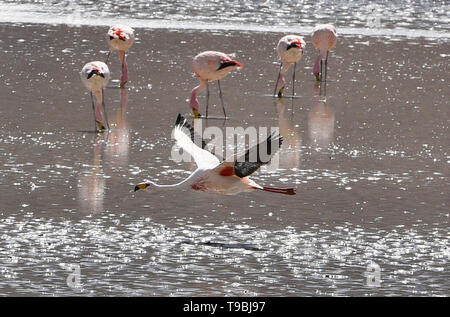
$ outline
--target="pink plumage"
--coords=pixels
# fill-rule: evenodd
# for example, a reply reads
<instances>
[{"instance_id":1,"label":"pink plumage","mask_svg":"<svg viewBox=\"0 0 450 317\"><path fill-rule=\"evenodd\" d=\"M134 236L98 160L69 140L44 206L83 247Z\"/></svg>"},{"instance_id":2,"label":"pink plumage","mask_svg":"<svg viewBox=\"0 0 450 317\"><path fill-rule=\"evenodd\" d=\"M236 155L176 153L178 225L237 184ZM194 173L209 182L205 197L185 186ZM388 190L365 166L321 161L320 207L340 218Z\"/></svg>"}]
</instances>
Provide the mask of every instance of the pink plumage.
<instances>
[{"instance_id":1,"label":"pink plumage","mask_svg":"<svg viewBox=\"0 0 450 317\"><path fill-rule=\"evenodd\" d=\"M196 118L201 115L198 113L199 105L197 98L197 94L208 88L207 85L208 81L218 81L220 96L225 117L226 117L225 109L223 104L222 95L220 87L220 80L225 77L228 73L237 68L242 67L242 64L234 60L226 54L215 51L206 51L196 55L192 63L192 67L194 71L194 77L198 78L200 82L200 85L194 88L191 93L190 103L190 107ZM207 101L206 116L208 111L208 99ZM208 91L208 98L209 96L209 89Z\"/></svg>"},{"instance_id":2,"label":"pink plumage","mask_svg":"<svg viewBox=\"0 0 450 317\"><path fill-rule=\"evenodd\" d=\"M315 75L317 80L320 81L323 79L322 72L322 61L325 60L325 80L326 78L327 68L328 52L336 46L337 40L337 34L335 26L331 24L322 24L316 26L313 31L312 36L312 42L315 48L319 51L319 55L316 60L313 70L313 74Z\"/></svg>"}]
</instances>

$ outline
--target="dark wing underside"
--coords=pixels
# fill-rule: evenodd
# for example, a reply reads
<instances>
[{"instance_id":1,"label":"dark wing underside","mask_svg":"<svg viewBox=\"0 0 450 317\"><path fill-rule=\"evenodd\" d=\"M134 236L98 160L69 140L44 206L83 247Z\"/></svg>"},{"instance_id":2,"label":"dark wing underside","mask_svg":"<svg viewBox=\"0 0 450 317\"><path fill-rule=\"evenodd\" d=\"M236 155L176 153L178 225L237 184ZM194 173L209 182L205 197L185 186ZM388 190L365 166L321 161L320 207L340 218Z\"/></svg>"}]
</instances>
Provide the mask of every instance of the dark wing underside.
<instances>
[{"instance_id":1,"label":"dark wing underside","mask_svg":"<svg viewBox=\"0 0 450 317\"><path fill-rule=\"evenodd\" d=\"M237 158L234 163L234 172L238 177L242 178L250 175L260 168L261 166L269 163L271 158L278 150L281 146L283 139L278 133L272 133L266 140L247 150L245 154Z\"/></svg>"}]
</instances>

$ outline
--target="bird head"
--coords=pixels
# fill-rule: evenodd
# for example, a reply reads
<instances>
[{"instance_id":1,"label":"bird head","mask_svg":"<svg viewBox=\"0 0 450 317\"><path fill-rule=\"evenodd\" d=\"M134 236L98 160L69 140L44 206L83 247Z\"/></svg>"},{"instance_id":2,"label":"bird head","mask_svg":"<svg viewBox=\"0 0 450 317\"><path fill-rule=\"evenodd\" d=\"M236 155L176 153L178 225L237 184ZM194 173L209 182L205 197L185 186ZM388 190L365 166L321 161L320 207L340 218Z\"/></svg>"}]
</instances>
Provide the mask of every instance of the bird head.
<instances>
[{"instance_id":1,"label":"bird head","mask_svg":"<svg viewBox=\"0 0 450 317\"><path fill-rule=\"evenodd\" d=\"M143 182L136 185L134 189L135 192L139 190L143 190L147 189L148 191L149 187L152 187L153 183L148 181L144 182Z\"/></svg>"}]
</instances>

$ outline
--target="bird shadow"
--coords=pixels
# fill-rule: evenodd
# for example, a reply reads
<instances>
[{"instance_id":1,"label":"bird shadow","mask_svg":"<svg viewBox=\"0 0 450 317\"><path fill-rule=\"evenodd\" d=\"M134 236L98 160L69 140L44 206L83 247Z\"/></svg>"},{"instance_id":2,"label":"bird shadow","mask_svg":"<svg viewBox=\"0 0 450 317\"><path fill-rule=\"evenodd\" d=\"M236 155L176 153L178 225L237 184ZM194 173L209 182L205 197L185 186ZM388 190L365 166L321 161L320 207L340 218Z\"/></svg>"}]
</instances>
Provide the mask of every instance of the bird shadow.
<instances>
[{"instance_id":1,"label":"bird shadow","mask_svg":"<svg viewBox=\"0 0 450 317\"><path fill-rule=\"evenodd\" d=\"M227 249L243 249L253 251L269 251L269 250L261 248L258 247L250 244L240 243L222 243L209 241L205 242L196 242L188 240L185 240L180 243L182 244L197 245L204 246L217 247Z\"/></svg>"}]
</instances>

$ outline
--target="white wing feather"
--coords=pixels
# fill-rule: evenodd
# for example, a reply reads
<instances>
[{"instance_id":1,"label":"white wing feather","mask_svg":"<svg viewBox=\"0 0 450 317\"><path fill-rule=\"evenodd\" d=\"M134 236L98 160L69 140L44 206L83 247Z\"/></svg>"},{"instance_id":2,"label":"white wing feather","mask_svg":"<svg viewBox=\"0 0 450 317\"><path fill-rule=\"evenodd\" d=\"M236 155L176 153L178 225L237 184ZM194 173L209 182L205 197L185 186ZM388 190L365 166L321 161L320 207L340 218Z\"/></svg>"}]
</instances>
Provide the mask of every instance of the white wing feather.
<instances>
[{"instance_id":1,"label":"white wing feather","mask_svg":"<svg viewBox=\"0 0 450 317\"><path fill-rule=\"evenodd\" d=\"M173 136L176 141L178 146L179 146L193 157L198 167L202 169L211 169L215 167L220 164L219 159L211 153L206 150L201 149L200 147L196 145L184 131L182 126L176 126L173 130Z\"/></svg>"}]
</instances>

